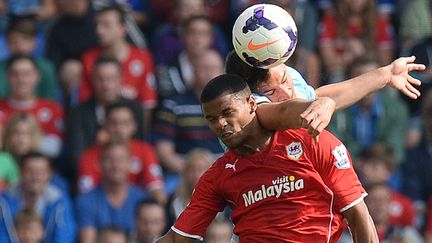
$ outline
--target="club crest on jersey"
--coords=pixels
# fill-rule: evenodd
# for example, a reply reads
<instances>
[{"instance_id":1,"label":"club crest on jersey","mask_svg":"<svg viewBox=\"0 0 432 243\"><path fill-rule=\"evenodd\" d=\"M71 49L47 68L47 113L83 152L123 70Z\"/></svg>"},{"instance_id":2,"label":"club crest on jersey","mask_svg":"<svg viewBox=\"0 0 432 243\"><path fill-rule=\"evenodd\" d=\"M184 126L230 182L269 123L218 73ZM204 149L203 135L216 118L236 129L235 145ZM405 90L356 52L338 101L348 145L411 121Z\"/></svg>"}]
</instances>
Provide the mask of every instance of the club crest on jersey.
<instances>
[{"instance_id":1,"label":"club crest on jersey","mask_svg":"<svg viewBox=\"0 0 432 243\"><path fill-rule=\"evenodd\" d=\"M287 146L286 145L287 154L289 158L294 159L296 160L302 156L303 152L302 146L300 142L294 142Z\"/></svg>"}]
</instances>

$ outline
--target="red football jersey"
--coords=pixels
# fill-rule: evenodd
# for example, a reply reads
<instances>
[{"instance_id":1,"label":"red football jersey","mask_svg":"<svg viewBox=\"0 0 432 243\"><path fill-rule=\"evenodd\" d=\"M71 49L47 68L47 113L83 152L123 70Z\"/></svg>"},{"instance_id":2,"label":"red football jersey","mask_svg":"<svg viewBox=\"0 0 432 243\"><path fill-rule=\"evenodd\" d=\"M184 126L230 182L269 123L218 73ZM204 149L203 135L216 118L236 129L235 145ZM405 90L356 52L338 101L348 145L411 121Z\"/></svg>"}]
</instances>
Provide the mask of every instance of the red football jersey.
<instances>
[{"instance_id":1,"label":"red football jersey","mask_svg":"<svg viewBox=\"0 0 432 243\"><path fill-rule=\"evenodd\" d=\"M130 145L132 159L131 163L129 180L132 184L146 187L146 189L151 190L162 187L163 185L162 172L155 151L151 145L137 140L131 140ZM101 179L101 173L99 168L100 152L100 145L95 145L82 153L79 163L79 186L80 192L86 192L92 189L98 185Z\"/></svg>"},{"instance_id":2,"label":"red football jersey","mask_svg":"<svg viewBox=\"0 0 432 243\"><path fill-rule=\"evenodd\" d=\"M323 18L320 24L319 39L320 45L335 45L338 51L339 52L343 52L344 47L343 46L344 42L337 38L337 19L333 16L327 16ZM374 38L375 43L377 47L382 48L388 48L394 46L394 35L392 26L390 22L386 19L381 17L377 17L376 22L376 30ZM347 33L348 37L357 37L361 36L364 31L363 27L359 24L355 23L349 23L347 27L348 28Z\"/></svg>"},{"instance_id":3,"label":"red football jersey","mask_svg":"<svg viewBox=\"0 0 432 243\"><path fill-rule=\"evenodd\" d=\"M62 107L57 103L53 101L49 100L41 99L37 99L33 102L30 102L23 104L18 103L11 100L0 100L0 120L1 124L6 124L9 118L15 113L20 112L31 113L35 118L38 122L42 130L46 134L53 134L57 135L61 137L63 134L63 120L64 116Z\"/></svg>"},{"instance_id":4,"label":"red football jersey","mask_svg":"<svg viewBox=\"0 0 432 243\"><path fill-rule=\"evenodd\" d=\"M336 242L342 233L343 212L360 202L367 195L354 171L350 157L344 145L326 130L321 134L319 143L314 142L305 129L280 132L276 132L271 143L265 150L246 157L240 157L230 150L213 165L200 179L195 189L190 203L179 217L172 230L187 237L200 238L204 235L206 229L218 212L223 210L227 204L233 209L231 217L235 226L234 233L239 236L240 242Z\"/></svg>"},{"instance_id":5,"label":"red football jersey","mask_svg":"<svg viewBox=\"0 0 432 243\"><path fill-rule=\"evenodd\" d=\"M122 76L123 74L122 88L121 92L123 97L130 99L141 101L145 106L154 107L157 102L157 97L155 87L155 80L153 59L149 51L140 49L130 45L129 51L129 55L126 60L122 62ZM83 76L81 82L79 93L79 99L81 102L91 97L93 92L93 88L90 82L95 61L101 56L103 52L101 48L95 48L89 50L84 53L82 58L83 68Z\"/></svg>"},{"instance_id":6,"label":"red football jersey","mask_svg":"<svg viewBox=\"0 0 432 243\"><path fill-rule=\"evenodd\" d=\"M397 192L393 191L392 193L392 197L391 202L389 208L389 220L391 225L396 226L413 226L415 222L415 211L413 203L411 199Z\"/></svg>"}]
</instances>

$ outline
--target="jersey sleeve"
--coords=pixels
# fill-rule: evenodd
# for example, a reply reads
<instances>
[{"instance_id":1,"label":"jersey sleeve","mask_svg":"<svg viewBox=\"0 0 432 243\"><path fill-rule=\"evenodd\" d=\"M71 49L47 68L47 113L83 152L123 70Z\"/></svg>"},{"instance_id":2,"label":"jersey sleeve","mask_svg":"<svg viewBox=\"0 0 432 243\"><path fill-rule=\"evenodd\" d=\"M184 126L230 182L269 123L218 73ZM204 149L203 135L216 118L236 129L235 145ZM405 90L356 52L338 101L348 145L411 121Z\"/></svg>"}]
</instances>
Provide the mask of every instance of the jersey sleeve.
<instances>
[{"instance_id":1,"label":"jersey sleeve","mask_svg":"<svg viewBox=\"0 0 432 243\"><path fill-rule=\"evenodd\" d=\"M162 169L161 168L158 161L156 154L154 150L150 145L146 145L143 149L142 152L144 156L143 157L142 163L143 168L142 173L142 183L145 187L151 191L152 190L159 189L163 187Z\"/></svg>"},{"instance_id":2,"label":"jersey sleeve","mask_svg":"<svg viewBox=\"0 0 432 243\"><path fill-rule=\"evenodd\" d=\"M376 32L375 41L378 47L383 49L392 48L394 45L394 30L392 25L391 24L387 19L383 18L379 18L377 21L377 28Z\"/></svg>"},{"instance_id":3,"label":"jersey sleeve","mask_svg":"<svg viewBox=\"0 0 432 243\"><path fill-rule=\"evenodd\" d=\"M367 194L360 182L354 170L351 158L347 149L337 138L327 131L325 131L319 135L319 142L312 141L312 137L309 137L313 155L315 156L312 162L322 178L324 183L334 194L334 209L339 212L343 212L360 202Z\"/></svg>"},{"instance_id":4,"label":"jersey sleeve","mask_svg":"<svg viewBox=\"0 0 432 243\"><path fill-rule=\"evenodd\" d=\"M144 107L151 108L155 107L157 103L156 86L156 80L154 70L154 66L153 59L150 53L146 51L142 51L142 61L144 62L145 66L145 70L143 73L143 82L141 86L140 84L138 99L143 103Z\"/></svg>"},{"instance_id":5,"label":"jersey sleeve","mask_svg":"<svg viewBox=\"0 0 432 243\"><path fill-rule=\"evenodd\" d=\"M98 154L96 154L92 148L87 150L81 155L79 160L78 179L78 188L81 193L87 192L91 190L98 184L99 180L98 158Z\"/></svg>"},{"instance_id":6,"label":"jersey sleeve","mask_svg":"<svg viewBox=\"0 0 432 243\"><path fill-rule=\"evenodd\" d=\"M329 16L325 16L321 21L319 25L319 44L322 46L333 45L336 37L336 21L334 17Z\"/></svg>"},{"instance_id":7,"label":"jersey sleeve","mask_svg":"<svg viewBox=\"0 0 432 243\"><path fill-rule=\"evenodd\" d=\"M307 100L313 100L316 98L315 91L313 87L307 84L307 83L299 72L293 68L289 67L287 67L289 75L290 75L293 81L294 87L295 92L298 98L301 98Z\"/></svg>"},{"instance_id":8,"label":"jersey sleeve","mask_svg":"<svg viewBox=\"0 0 432 243\"><path fill-rule=\"evenodd\" d=\"M176 233L186 237L202 240L206 230L215 217L217 213L223 210L226 204L223 198L217 189L217 184L220 179L216 170L217 168L214 164L209 170L205 172L198 182L193 192L191 201L184 211L180 215L172 229Z\"/></svg>"}]
</instances>

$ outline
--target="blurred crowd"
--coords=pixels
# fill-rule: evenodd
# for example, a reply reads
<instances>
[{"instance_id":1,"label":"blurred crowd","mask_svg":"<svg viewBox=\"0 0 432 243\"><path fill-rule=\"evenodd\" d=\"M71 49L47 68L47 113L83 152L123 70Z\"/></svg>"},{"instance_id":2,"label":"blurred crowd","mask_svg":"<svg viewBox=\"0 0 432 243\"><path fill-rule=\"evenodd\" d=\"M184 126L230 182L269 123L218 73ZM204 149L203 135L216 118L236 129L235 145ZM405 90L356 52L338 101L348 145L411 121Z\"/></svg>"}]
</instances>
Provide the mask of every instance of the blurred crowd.
<instances>
[{"instance_id":1,"label":"blurred crowd","mask_svg":"<svg viewBox=\"0 0 432 243\"><path fill-rule=\"evenodd\" d=\"M369 194L366 201L382 242L432 242L432 102L431 80L432 74L432 2L427 0L179 0L0 0L0 242L18 242L147 243L166 232L188 203L195 184L202 174L224 150L203 117L198 97L206 83L212 78L224 72L224 58L231 49L231 26L241 11L252 4L265 2L279 5L292 14L297 23L299 40L296 51L287 64L297 69L314 88L348 79L387 64L399 56L415 55L417 63L426 64L427 71L412 74L423 82L419 99L412 101L390 88L367 96L354 106L335 114L329 128L350 150L357 172ZM228 209L219 215L208 229L204 242L221 243L234 241ZM340 242L350 242L348 230Z\"/></svg>"}]
</instances>

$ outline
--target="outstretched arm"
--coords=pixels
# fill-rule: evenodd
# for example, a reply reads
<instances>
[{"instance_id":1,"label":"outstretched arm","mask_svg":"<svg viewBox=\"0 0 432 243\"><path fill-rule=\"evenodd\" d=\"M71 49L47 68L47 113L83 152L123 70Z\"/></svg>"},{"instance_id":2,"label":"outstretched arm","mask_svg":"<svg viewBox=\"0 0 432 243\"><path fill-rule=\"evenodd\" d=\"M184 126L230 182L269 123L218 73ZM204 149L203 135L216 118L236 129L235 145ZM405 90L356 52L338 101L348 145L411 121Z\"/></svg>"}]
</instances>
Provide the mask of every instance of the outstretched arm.
<instances>
[{"instance_id":1,"label":"outstretched arm","mask_svg":"<svg viewBox=\"0 0 432 243\"><path fill-rule=\"evenodd\" d=\"M410 57L402 57L397 59L390 64L367 73L343 82L322 86L316 90L316 95L320 97L331 97L336 103L336 110L340 110L350 106L357 102L364 97L371 93L379 90L389 85L397 89L412 99L416 99L421 93L412 85L418 86L422 83L408 74L409 71L421 71L425 69L425 65L413 63L416 57L412 56ZM310 107L311 109L315 107Z\"/></svg>"},{"instance_id":2,"label":"outstretched arm","mask_svg":"<svg viewBox=\"0 0 432 243\"><path fill-rule=\"evenodd\" d=\"M194 239L182 236L178 234L171 230L169 232L162 237L158 239L155 243L192 243L196 240Z\"/></svg>"},{"instance_id":3,"label":"outstretched arm","mask_svg":"<svg viewBox=\"0 0 432 243\"><path fill-rule=\"evenodd\" d=\"M372 219L369 213L366 205L363 200L357 204L349 209L343 212L344 217L347 219L350 229L354 243L378 243L379 241L375 227Z\"/></svg>"},{"instance_id":4,"label":"outstretched arm","mask_svg":"<svg viewBox=\"0 0 432 243\"><path fill-rule=\"evenodd\" d=\"M313 101L308 101L300 99L292 99L287 101L276 103L266 103L258 105L256 112L260 123L264 127L271 130L281 130L301 128L308 128L309 133L314 136L318 135L329 123L332 115L335 109L335 103L332 99L325 97L320 97ZM300 116L311 104L320 108L320 112L315 114L306 113L302 116Z\"/></svg>"}]
</instances>

